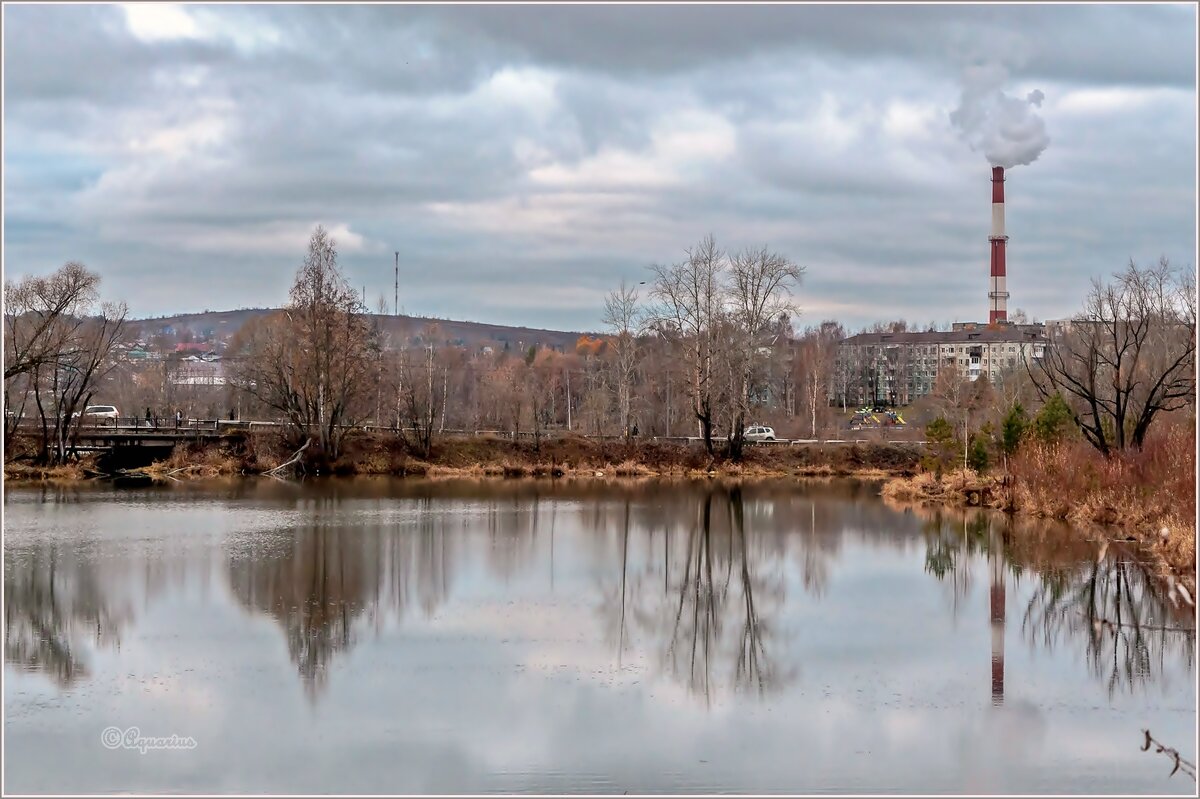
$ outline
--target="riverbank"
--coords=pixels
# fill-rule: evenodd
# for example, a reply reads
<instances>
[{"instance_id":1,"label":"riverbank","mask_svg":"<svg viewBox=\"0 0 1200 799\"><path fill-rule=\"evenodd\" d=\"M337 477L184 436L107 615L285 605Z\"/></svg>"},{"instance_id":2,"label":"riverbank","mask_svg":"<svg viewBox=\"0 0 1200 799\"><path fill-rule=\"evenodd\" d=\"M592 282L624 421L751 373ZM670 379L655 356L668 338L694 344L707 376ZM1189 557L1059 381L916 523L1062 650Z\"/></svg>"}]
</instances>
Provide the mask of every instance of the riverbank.
<instances>
[{"instance_id":1,"label":"riverbank","mask_svg":"<svg viewBox=\"0 0 1200 799\"><path fill-rule=\"evenodd\" d=\"M740 462L707 454L702 447L646 441L595 440L578 437L560 437L535 443L527 440L514 441L498 437L450 438L435 441L430 451L423 454L391 435L365 434L346 441L341 456L331 461L316 454L305 454L290 472L311 475L475 476L480 477L565 476L803 476L885 478L913 474L919 465L920 449L909 444L869 443L847 445L749 446ZM288 461L293 454L277 434L249 434L221 443L179 444L168 459L130 469L162 481L262 474ZM63 467L41 467L32 464L26 456L5 463L6 480L85 480L104 470L92 456Z\"/></svg>"},{"instance_id":2,"label":"riverbank","mask_svg":"<svg viewBox=\"0 0 1200 799\"><path fill-rule=\"evenodd\" d=\"M1020 514L1066 521L1081 527L1104 528L1113 537L1139 544L1160 576L1176 578L1194 597L1196 579L1195 436L1190 429L1178 426L1148 440L1142 451L1105 458L1084 442L1070 441L1057 444L1028 443L1022 447L1003 474L980 475L970 470L951 471L940 476L927 472L892 478L882 488L884 498L891 501L954 506L984 506Z\"/></svg>"},{"instance_id":3,"label":"riverbank","mask_svg":"<svg viewBox=\"0 0 1200 799\"><path fill-rule=\"evenodd\" d=\"M368 434L349 440L338 460L328 462L316 457L303 460L298 465L303 474L496 477L620 476L627 477L676 476L848 476L884 478L914 473L919 464L919 448L887 443L791 447L785 446L751 446L737 463L720 455L710 456L700 447L645 441L596 440L577 437L549 438L538 443L493 437L451 438L435 441L429 453L421 453L393 436ZM141 470L154 476L180 478L261 474L287 461L291 455L277 440L263 436L223 446L178 446L170 458Z\"/></svg>"},{"instance_id":4,"label":"riverbank","mask_svg":"<svg viewBox=\"0 0 1200 799\"><path fill-rule=\"evenodd\" d=\"M605 441L575 437L549 439L538 443L491 437L436 440L429 454L420 454L392 435L364 434L347 441L341 457L332 462L312 457L297 464L299 473L310 475L380 475L434 477L852 477L884 479L883 497L898 502L984 507L1118 530L1150 551L1160 572L1175 576L1191 589L1195 587L1195 540L1194 449L1183 439L1154 440L1137 461L1096 459L1077 445L1054 448L1025 447L1003 476L958 471L942 476L920 471L920 448L902 444L870 443L849 445L750 446L741 462L707 454L701 447L643 441ZM170 458L130 471L162 482L262 474L288 461L293 454L276 433L246 435L223 443L177 445ZM92 457L60 467L43 467L19 460L5 464L5 481L75 481L95 478L103 471Z\"/></svg>"}]
</instances>

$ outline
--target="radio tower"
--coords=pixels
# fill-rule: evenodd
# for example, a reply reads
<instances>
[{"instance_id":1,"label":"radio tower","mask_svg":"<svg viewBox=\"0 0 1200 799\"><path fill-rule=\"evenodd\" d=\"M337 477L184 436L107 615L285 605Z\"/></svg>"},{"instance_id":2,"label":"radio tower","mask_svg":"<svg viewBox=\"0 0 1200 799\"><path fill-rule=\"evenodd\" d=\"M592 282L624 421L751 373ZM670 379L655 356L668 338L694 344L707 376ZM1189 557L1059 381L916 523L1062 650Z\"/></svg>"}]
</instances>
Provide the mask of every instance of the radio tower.
<instances>
[{"instance_id":1,"label":"radio tower","mask_svg":"<svg viewBox=\"0 0 1200 799\"><path fill-rule=\"evenodd\" d=\"M398 316L398 256L399 254L397 250L395 253L395 277L394 302L393 309L394 315Z\"/></svg>"}]
</instances>

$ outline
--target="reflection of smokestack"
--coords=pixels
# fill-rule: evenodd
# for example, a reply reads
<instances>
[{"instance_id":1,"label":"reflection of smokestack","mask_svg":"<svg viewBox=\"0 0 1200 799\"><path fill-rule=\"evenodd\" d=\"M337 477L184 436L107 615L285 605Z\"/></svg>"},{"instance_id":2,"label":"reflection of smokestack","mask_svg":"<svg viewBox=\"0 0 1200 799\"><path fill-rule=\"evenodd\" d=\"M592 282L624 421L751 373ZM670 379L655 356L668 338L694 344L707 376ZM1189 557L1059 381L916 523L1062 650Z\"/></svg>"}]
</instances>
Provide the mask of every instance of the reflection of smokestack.
<instances>
[{"instance_id":1,"label":"reflection of smokestack","mask_svg":"<svg viewBox=\"0 0 1200 799\"><path fill-rule=\"evenodd\" d=\"M1003 704L1004 690L1004 642L1005 620L1005 585L1004 560L998 546L999 542L993 534L992 546L989 555L990 583L991 670L991 688L993 705Z\"/></svg>"},{"instance_id":2,"label":"reflection of smokestack","mask_svg":"<svg viewBox=\"0 0 1200 799\"><path fill-rule=\"evenodd\" d=\"M1007 299L1009 295L1006 289L1006 241L1004 213L1004 167L994 166L992 170L992 225L990 239L990 263L989 324L1007 323Z\"/></svg>"}]
</instances>

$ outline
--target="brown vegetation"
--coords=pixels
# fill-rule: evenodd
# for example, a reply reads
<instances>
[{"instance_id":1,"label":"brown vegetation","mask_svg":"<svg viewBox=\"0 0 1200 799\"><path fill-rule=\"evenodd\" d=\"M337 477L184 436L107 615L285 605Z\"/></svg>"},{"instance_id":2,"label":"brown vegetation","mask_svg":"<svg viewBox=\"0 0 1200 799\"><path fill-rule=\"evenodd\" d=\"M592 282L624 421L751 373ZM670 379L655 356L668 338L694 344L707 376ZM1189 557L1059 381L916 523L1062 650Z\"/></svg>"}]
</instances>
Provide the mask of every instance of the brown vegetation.
<instances>
[{"instance_id":1,"label":"brown vegetation","mask_svg":"<svg viewBox=\"0 0 1200 799\"><path fill-rule=\"evenodd\" d=\"M1023 512L1074 521L1117 526L1156 552L1177 574L1194 576L1196 567L1195 434L1192 426L1175 425L1151 432L1141 450L1127 450L1105 458L1084 441L1067 441L1052 445L1034 442L1022 447L1013 463L1012 505Z\"/></svg>"},{"instance_id":2,"label":"brown vegetation","mask_svg":"<svg viewBox=\"0 0 1200 799\"><path fill-rule=\"evenodd\" d=\"M883 488L884 497L893 501L932 502L954 505L980 504L1025 514L1120 529L1121 536L1140 542L1164 570L1194 584L1196 567L1195 432L1191 425L1176 424L1151 432L1141 450L1129 449L1106 457L1087 442L1074 438L1048 444L1030 437L1011 460L1008 475L981 476L967 469L938 476L928 472L891 480Z\"/></svg>"},{"instance_id":3,"label":"brown vegetation","mask_svg":"<svg viewBox=\"0 0 1200 799\"><path fill-rule=\"evenodd\" d=\"M57 465L41 465L25 462L7 461L4 465L4 481L74 481L88 479L90 468L90 460L79 460Z\"/></svg>"},{"instance_id":4,"label":"brown vegetation","mask_svg":"<svg viewBox=\"0 0 1200 799\"><path fill-rule=\"evenodd\" d=\"M982 477L970 469L961 469L938 476L931 472L922 472L915 475L895 478L884 485L881 492L884 498L902 502L934 502L954 506L994 506L1006 496L1003 481Z\"/></svg>"},{"instance_id":5,"label":"brown vegetation","mask_svg":"<svg viewBox=\"0 0 1200 799\"><path fill-rule=\"evenodd\" d=\"M701 447L648 441L600 440L569 436L535 442L488 436L436 439L427 456L419 446L390 434L360 433L346 439L341 456L332 461L318 448L305 452L291 473L310 475L476 476L481 477L566 476L721 476L886 477L912 474L918 468L919 450L910 446L882 443L849 445L750 447L740 461L711 456ZM289 440L277 433L253 433L229 439L222 443L180 443L167 459L137 470L160 479L205 478L226 475L260 475L286 462L294 453ZM26 458L7 462L4 475L12 479L81 479L98 473L92 459L53 469L31 466Z\"/></svg>"},{"instance_id":6,"label":"brown vegetation","mask_svg":"<svg viewBox=\"0 0 1200 799\"><path fill-rule=\"evenodd\" d=\"M494 476L593 474L632 476L707 474L888 476L910 473L917 467L918 454L915 448L884 444L814 447L751 447L739 462L709 455L701 448L674 444L562 437L537 443L493 437L449 438L435 442L428 457L390 436L364 435L348 443L346 455L331 467L336 474L452 474Z\"/></svg>"}]
</instances>

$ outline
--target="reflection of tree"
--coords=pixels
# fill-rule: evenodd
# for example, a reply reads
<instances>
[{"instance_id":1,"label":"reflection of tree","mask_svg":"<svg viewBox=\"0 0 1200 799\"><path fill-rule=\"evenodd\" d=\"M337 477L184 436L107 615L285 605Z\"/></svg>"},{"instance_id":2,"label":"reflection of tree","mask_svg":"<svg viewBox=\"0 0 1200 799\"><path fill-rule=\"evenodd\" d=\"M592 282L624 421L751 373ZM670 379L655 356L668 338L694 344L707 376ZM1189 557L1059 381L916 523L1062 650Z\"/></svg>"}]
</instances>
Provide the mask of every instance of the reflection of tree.
<instances>
[{"instance_id":1,"label":"reflection of tree","mask_svg":"<svg viewBox=\"0 0 1200 799\"><path fill-rule=\"evenodd\" d=\"M842 540L838 530L831 530L828 519L822 519L822 525L818 528L817 515L817 502L814 497L807 500L809 514L808 527L801 525L802 547L802 579L805 590L820 598L824 595L829 583L829 565L832 558L836 555Z\"/></svg>"},{"instance_id":2,"label":"reflection of tree","mask_svg":"<svg viewBox=\"0 0 1200 799\"><path fill-rule=\"evenodd\" d=\"M1162 671L1168 651L1173 658L1182 653L1190 669L1192 663L1195 629L1181 618L1171 623L1172 613L1160 589L1145 571L1121 553L1102 551L1101 555L1090 563L1072 571L1044 577L1037 586L1025 612L1023 628L1031 641L1052 647L1065 640L1083 639L1088 662L1094 676L1105 680L1110 696L1120 687L1132 689Z\"/></svg>"},{"instance_id":3,"label":"reflection of tree","mask_svg":"<svg viewBox=\"0 0 1200 799\"><path fill-rule=\"evenodd\" d=\"M926 571L953 586L955 604L970 589L971 561L984 555L989 560L994 681L997 664L1002 695L1004 592L1005 573L1011 573L1018 580L1028 572L1035 577L1031 596L1022 618L1022 632L1031 644L1049 647L1082 640L1093 675L1105 680L1110 694L1122 686L1131 689L1161 672L1168 654L1181 654L1191 668L1195 627L1168 604L1160 587L1129 554L1104 544L1097 555L1095 544L1080 540L1078 533L1050 523L1020 520L981 510L962 513L940 510L925 513Z\"/></svg>"},{"instance_id":4,"label":"reflection of tree","mask_svg":"<svg viewBox=\"0 0 1200 799\"><path fill-rule=\"evenodd\" d=\"M613 624L609 631L618 648L618 658L628 645L660 651L663 669L694 693L710 701L714 692L728 685L735 690L770 691L782 682L772 656L775 631L771 621L781 605L785 591L782 571L768 567L782 562L777 553L768 550L769 531L756 532L748 517L742 489L717 486L700 494L689 491L648 528L646 539L662 533L661 553L651 539L641 560L633 556L629 505L620 522L620 573L608 591L603 613ZM680 524L680 519L693 518L692 524Z\"/></svg>"},{"instance_id":5,"label":"reflection of tree","mask_svg":"<svg viewBox=\"0 0 1200 799\"><path fill-rule=\"evenodd\" d=\"M4 585L5 611L5 660L23 669L45 673L61 687L70 687L88 675L84 651L89 638L98 645L119 645L122 630L133 618L132 603L121 600L98 572L94 559L71 552L61 553L56 545L38 545L32 552L6 554Z\"/></svg>"},{"instance_id":6,"label":"reflection of tree","mask_svg":"<svg viewBox=\"0 0 1200 799\"><path fill-rule=\"evenodd\" d=\"M289 653L306 685L315 692L323 683L333 653L350 646L352 623L363 610L369 597L377 588L378 564L368 564L360 543L352 539L347 531L317 522L297 528L280 552L269 546L271 540L255 546L230 563L230 581L233 592L247 606L274 617L284 627Z\"/></svg>"},{"instance_id":7,"label":"reflection of tree","mask_svg":"<svg viewBox=\"0 0 1200 799\"><path fill-rule=\"evenodd\" d=\"M751 573L743 502L740 488L735 488L731 495L729 503L732 525L740 550L740 561L741 593L744 609L737 668L737 681L739 685L752 686L761 694L774 684L774 670L766 650L766 640L771 634L769 620L764 621L758 612L754 600L755 579ZM781 598L783 590L781 586L779 591Z\"/></svg>"},{"instance_id":8,"label":"reflection of tree","mask_svg":"<svg viewBox=\"0 0 1200 799\"><path fill-rule=\"evenodd\" d=\"M678 601L667 649L667 659L673 674L680 674L681 649L687 652L687 681L690 689L709 697L713 640L719 636L726 593L728 582L718 586L713 577L712 514L713 496L710 492L697 507L698 523L687 539L687 552L683 566L684 571L677 587Z\"/></svg>"},{"instance_id":9,"label":"reflection of tree","mask_svg":"<svg viewBox=\"0 0 1200 799\"><path fill-rule=\"evenodd\" d=\"M543 504L540 488L536 485L520 492L512 491L488 500L486 507L486 524L491 544L487 553L494 572L508 580L532 560L539 529L539 523L544 504L554 506L554 500Z\"/></svg>"},{"instance_id":10,"label":"reflection of tree","mask_svg":"<svg viewBox=\"0 0 1200 799\"><path fill-rule=\"evenodd\" d=\"M261 536L229 562L231 590L246 606L275 618L284 629L290 655L310 695L315 697L323 686L335 653L351 648L355 641L356 623L362 616L379 624L387 616L403 617L413 605L429 615L445 600L449 589L451 559L443 518L432 512L427 499L420 503L415 528L374 525L365 528L338 521L352 518L348 514L336 515L337 503L332 503L328 514L318 504L309 522L280 536Z\"/></svg>"},{"instance_id":11,"label":"reflection of tree","mask_svg":"<svg viewBox=\"0 0 1200 799\"><path fill-rule=\"evenodd\" d=\"M991 518L984 514L964 515L956 519L951 512L938 509L933 512L923 525L926 542L925 570L950 587L954 611L957 615L959 603L969 594L973 584L973 574L968 565L973 558L989 554L996 543L991 535Z\"/></svg>"}]
</instances>

